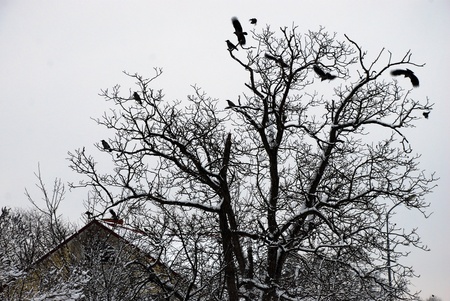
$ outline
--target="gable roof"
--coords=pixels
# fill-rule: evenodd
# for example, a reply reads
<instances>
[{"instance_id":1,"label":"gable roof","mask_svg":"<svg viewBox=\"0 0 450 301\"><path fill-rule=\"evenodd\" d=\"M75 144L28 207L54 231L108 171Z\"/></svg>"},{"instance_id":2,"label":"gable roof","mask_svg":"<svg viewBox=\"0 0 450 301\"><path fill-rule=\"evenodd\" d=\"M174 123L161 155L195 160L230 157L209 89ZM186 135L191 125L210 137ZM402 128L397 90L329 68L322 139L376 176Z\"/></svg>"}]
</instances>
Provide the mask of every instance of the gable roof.
<instances>
[{"instance_id":1,"label":"gable roof","mask_svg":"<svg viewBox=\"0 0 450 301\"><path fill-rule=\"evenodd\" d=\"M96 227L110 235L116 238L121 242L129 246L133 249L139 252L149 259L156 262L157 260L136 246L104 224L99 220L94 219L87 224L62 242L50 251L44 255L31 265L29 269L37 265L42 262L48 258L57 251L66 245L71 241L78 237L84 232L89 229ZM111 224L113 221L107 219L103 221L108 224ZM134 231L135 230L124 227L120 227L125 229ZM162 264L161 261L157 263Z\"/></svg>"}]
</instances>

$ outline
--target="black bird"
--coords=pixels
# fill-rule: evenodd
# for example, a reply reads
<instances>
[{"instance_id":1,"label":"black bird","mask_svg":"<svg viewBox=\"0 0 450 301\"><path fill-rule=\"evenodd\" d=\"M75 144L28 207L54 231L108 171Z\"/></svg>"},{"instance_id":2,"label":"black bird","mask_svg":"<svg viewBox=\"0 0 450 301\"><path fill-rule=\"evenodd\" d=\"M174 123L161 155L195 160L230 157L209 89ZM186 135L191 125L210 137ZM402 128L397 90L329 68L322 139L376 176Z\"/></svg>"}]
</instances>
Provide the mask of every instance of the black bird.
<instances>
[{"instance_id":1,"label":"black bird","mask_svg":"<svg viewBox=\"0 0 450 301\"><path fill-rule=\"evenodd\" d=\"M249 19L250 23L254 25L258 24L257 23L257 19L256 18L253 18Z\"/></svg>"},{"instance_id":2,"label":"black bird","mask_svg":"<svg viewBox=\"0 0 450 301\"><path fill-rule=\"evenodd\" d=\"M229 51L238 50L238 48L233 43L228 40L226 40L227 46Z\"/></svg>"},{"instance_id":3,"label":"black bird","mask_svg":"<svg viewBox=\"0 0 450 301\"><path fill-rule=\"evenodd\" d=\"M91 219L93 215L93 213L89 211L87 211L83 214L87 215L88 219Z\"/></svg>"},{"instance_id":4,"label":"black bird","mask_svg":"<svg viewBox=\"0 0 450 301\"><path fill-rule=\"evenodd\" d=\"M117 215L113 209L109 209L109 211L111 215L112 219L117 220L118 220L118 216Z\"/></svg>"},{"instance_id":5,"label":"black bird","mask_svg":"<svg viewBox=\"0 0 450 301\"><path fill-rule=\"evenodd\" d=\"M138 102L138 104L142 105L142 101L141 98L137 92L134 92L133 95L134 100L137 102Z\"/></svg>"},{"instance_id":6,"label":"black bird","mask_svg":"<svg viewBox=\"0 0 450 301\"><path fill-rule=\"evenodd\" d=\"M226 100L228 105L229 106L225 109L227 109L237 106L230 100Z\"/></svg>"},{"instance_id":7,"label":"black bird","mask_svg":"<svg viewBox=\"0 0 450 301\"><path fill-rule=\"evenodd\" d=\"M232 23L235 30L234 34L236 34L238 41L240 45L245 45L246 43L245 35L247 35L247 33L243 31L242 27L239 21L236 17L233 17L232 19Z\"/></svg>"},{"instance_id":8,"label":"black bird","mask_svg":"<svg viewBox=\"0 0 450 301\"><path fill-rule=\"evenodd\" d=\"M106 150L110 152L112 151L112 150L110 146L105 140L101 140L102 145L105 151Z\"/></svg>"},{"instance_id":9,"label":"black bird","mask_svg":"<svg viewBox=\"0 0 450 301\"><path fill-rule=\"evenodd\" d=\"M429 117L430 112L429 111L427 112L423 112L423 115L427 120Z\"/></svg>"},{"instance_id":10,"label":"black bird","mask_svg":"<svg viewBox=\"0 0 450 301\"><path fill-rule=\"evenodd\" d=\"M336 78L338 76L333 75L328 72L324 72L319 66L315 65L314 64L313 69L317 75L321 78L321 82L322 81L329 79L327 80L332 80Z\"/></svg>"},{"instance_id":11,"label":"black bird","mask_svg":"<svg viewBox=\"0 0 450 301\"><path fill-rule=\"evenodd\" d=\"M414 74L414 72L408 69L404 70L401 69L391 70L391 75L394 76L404 75L404 77L408 77L410 80L414 88L419 86L419 80Z\"/></svg>"},{"instance_id":12,"label":"black bird","mask_svg":"<svg viewBox=\"0 0 450 301\"><path fill-rule=\"evenodd\" d=\"M278 63L281 67L286 68L290 67L289 66L289 65L285 63L282 59L283 58L278 58L274 56L270 55L272 54L265 53L265 58L270 59L268 60L272 60Z\"/></svg>"}]
</instances>

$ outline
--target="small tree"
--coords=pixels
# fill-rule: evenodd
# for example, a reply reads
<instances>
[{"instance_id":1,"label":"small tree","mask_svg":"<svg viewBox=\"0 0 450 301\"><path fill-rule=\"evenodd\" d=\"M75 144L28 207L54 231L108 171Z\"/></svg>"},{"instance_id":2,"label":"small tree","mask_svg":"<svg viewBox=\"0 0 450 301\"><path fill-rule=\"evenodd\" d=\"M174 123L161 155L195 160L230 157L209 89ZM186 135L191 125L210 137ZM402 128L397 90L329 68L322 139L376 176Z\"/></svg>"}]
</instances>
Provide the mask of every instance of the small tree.
<instances>
[{"instance_id":1,"label":"small tree","mask_svg":"<svg viewBox=\"0 0 450 301\"><path fill-rule=\"evenodd\" d=\"M389 74L392 68L423 67L412 62L410 51L397 61L383 48L372 62L367 62L365 51L347 36L342 41L321 29L300 34L296 27L281 29L279 37L268 27L260 33L254 32L245 56L229 48L230 58L248 73L247 91L226 102L210 98L197 86L185 102L165 100L162 91L154 88L154 81L163 73L158 68L154 77L148 79L136 74L126 74L137 81L139 97L122 94L118 86L101 94L116 107L96 121L113 132L114 137L98 149L109 153L114 169L105 173L98 171L95 158L81 149L69 154L72 169L86 177L72 187L90 187L97 210L104 212L109 208L120 206L123 216L149 230L158 240L157 248L162 259L192 282L181 293L185 299L237 300L243 298L250 300L359 300L414 299L406 287L413 270L399 261L406 254L393 247L400 244L423 248L418 235L390 222L391 208L400 205L423 212L427 205L423 199L432 189L435 178L419 169L419 155L413 155L404 130L413 127L422 112L431 110L431 103L413 100L414 91L406 80L392 78Z\"/></svg>"}]
</instances>

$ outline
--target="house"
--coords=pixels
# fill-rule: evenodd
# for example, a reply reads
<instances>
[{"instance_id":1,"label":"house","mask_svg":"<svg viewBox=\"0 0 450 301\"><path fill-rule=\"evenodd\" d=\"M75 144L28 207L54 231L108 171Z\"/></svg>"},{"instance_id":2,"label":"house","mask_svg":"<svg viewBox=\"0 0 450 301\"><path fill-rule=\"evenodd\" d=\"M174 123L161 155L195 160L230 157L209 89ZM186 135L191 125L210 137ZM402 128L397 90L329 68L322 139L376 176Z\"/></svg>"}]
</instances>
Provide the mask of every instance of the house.
<instances>
[{"instance_id":1,"label":"house","mask_svg":"<svg viewBox=\"0 0 450 301\"><path fill-rule=\"evenodd\" d=\"M137 246L121 236L118 232L135 230L123 226L120 222L113 220L92 220L77 232L42 257L31 266L24 277L20 278L12 285L7 288L7 295L13 300L177 300L182 298L178 291L183 282L182 278L162 263Z\"/></svg>"}]
</instances>

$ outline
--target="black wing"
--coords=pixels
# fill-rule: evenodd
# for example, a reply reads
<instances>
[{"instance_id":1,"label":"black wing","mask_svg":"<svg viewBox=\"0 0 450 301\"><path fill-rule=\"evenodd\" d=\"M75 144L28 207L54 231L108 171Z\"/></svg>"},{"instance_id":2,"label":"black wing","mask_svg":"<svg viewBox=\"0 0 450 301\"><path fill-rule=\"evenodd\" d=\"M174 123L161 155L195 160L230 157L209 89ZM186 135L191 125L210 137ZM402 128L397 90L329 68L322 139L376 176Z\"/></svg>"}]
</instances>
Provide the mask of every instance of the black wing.
<instances>
[{"instance_id":1,"label":"black wing","mask_svg":"<svg viewBox=\"0 0 450 301\"><path fill-rule=\"evenodd\" d=\"M109 210L109 211L113 219L118 219L118 217L114 210L112 209Z\"/></svg>"},{"instance_id":2,"label":"black wing","mask_svg":"<svg viewBox=\"0 0 450 301\"><path fill-rule=\"evenodd\" d=\"M419 85L419 79L415 76L414 72L408 69L406 69L406 72L405 77L406 77L410 78L411 84L412 82L413 87L418 87Z\"/></svg>"},{"instance_id":3,"label":"black wing","mask_svg":"<svg viewBox=\"0 0 450 301\"><path fill-rule=\"evenodd\" d=\"M391 73L392 76L406 75L407 71L400 69L394 69L396 70L392 70Z\"/></svg>"},{"instance_id":4,"label":"black wing","mask_svg":"<svg viewBox=\"0 0 450 301\"><path fill-rule=\"evenodd\" d=\"M227 46L229 51L231 51L235 49L238 50L238 49L231 41L227 40L226 39Z\"/></svg>"},{"instance_id":5,"label":"black wing","mask_svg":"<svg viewBox=\"0 0 450 301\"><path fill-rule=\"evenodd\" d=\"M105 140L101 140L102 145L104 149L108 151L112 151L111 147L110 146Z\"/></svg>"},{"instance_id":6,"label":"black wing","mask_svg":"<svg viewBox=\"0 0 450 301\"><path fill-rule=\"evenodd\" d=\"M326 74L321 68L316 65L315 66L314 64L313 69L317 75L323 79L326 78Z\"/></svg>"},{"instance_id":7,"label":"black wing","mask_svg":"<svg viewBox=\"0 0 450 301\"><path fill-rule=\"evenodd\" d=\"M236 33L242 33L243 31L242 27L239 21L236 17L233 17L232 19L232 23Z\"/></svg>"},{"instance_id":8,"label":"black wing","mask_svg":"<svg viewBox=\"0 0 450 301\"><path fill-rule=\"evenodd\" d=\"M133 95L134 100L140 104L142 104L142 102L141 98L137 92L134 92Z\"/></svg>"},{"instance_id":9,"label":"black wing","mask_svg":"<svg viewBox=\"0 0 450 301\"><path fill-rule=\"evenodd\" d=\"M275 61L278 61L278 59L270 54L269 53L265 53L265 58Z\"/></svg>"},{"instance_id":10,"label":"black wing","mask_svg":"<svg viewBox=\"0 0 450 301\"><path fill-rule=\"evenodd\" d=\"M334 79L338 76L334 75L333 75L327 72L325 75L326 76L322 79L325 80L325 79L332 80Z\"/></svg>"},{"instance_id":11,"label":"black wing","mask_svg":"<svg viewBox=\"0 0 450 301\"><path fill-rule=\"evenodd\" d=\"M227 109L228 108L235 107L236 106L232 101L228 100L226 100L228 105Z\"/></svg>"}]
</instances>

